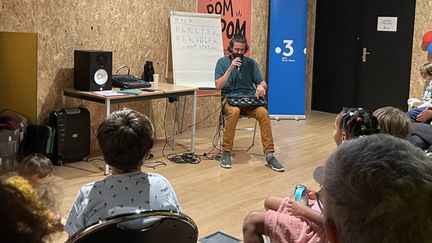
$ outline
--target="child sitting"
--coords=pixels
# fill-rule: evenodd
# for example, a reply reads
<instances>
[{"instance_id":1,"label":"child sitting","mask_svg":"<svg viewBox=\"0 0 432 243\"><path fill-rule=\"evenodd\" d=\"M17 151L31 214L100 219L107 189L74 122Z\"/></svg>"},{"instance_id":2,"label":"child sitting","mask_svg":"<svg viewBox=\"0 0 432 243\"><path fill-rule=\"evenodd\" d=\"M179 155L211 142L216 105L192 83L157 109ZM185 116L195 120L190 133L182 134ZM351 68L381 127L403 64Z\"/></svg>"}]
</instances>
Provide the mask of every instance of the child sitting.
<instances>
[{"instance_id":1,"label":"child sitting","mask_svg":"<svg viewBox=\"0 0 432 243\"><path fill-rule=\"evenodd\" d=\"M408 103L411 109L407 113L410 118L413 122L418 122L429 123L432 119L432 113L427 115L424 111L431 107L432 109L432 103L431 105L432 99L432 63L425 63L420 69L420 73L422 77L425 81L423 96L423 100L422 101L418 99L414 98L408 99Z\"/></svg>"},{"instance_id":2,"label":"child sitting","mask_svg":"<svg viewBox=\"0 0 432 243\"><path fill-rule=\"evenodd\" d=\"M153 145L154 141L154 128L148 117L134 110L126 109L113 112L106 120L101 123L97 131L97 139L105 161L112 168L112 175L108 176L102 180L86 184L81 187L73 204L64 230L71 235L80 230L109 217L144 210L167 210L179 212L181 209L175 193L169 181L161 175L154 173L145 173L141 171L141 166Z\"/></svg>"},{"instance_id":3,"label":"child sitting","mask_svg":"<svg viewBox=\"0 0 432 243\"><path fill-rule=\"evenodd\" d=\"M52 198L46 198L42 192L47 190L40 190L46 186L49 179L53 174L53 166L51 160L42 154L34 153L27 156L20 164L18 168L18 175L9 178L4 182L18 189L28 200L34 204L33 208L37 208L39 213L45 218L49 229L51 232L58 231L63 231L63 226L61 223L61 217L50 208L48 206L52 206Z\"/></svg>"},{"instance_id":4,"label":"child sitting","mask_svg":"<svg viewBox=\"0 0 432 243\"><path fill-rule=\"evenodd\" d=\"M388 106L384 107L378 109L373 112L373 114L378 120L380 127L380 133L389 134L402 139L406 139L410 136L412 129L412 123L410 119L406 113L395 107Z\"/></svg>"},{"instance_id":5,"label":"child sitting","mask_svg":"<svg viewBox=\"0 0 432 243\"><path fill-rule=\"evenodd\" d=\"M0 216L1 214L0 228L1 242L15 242L36 243L47 242L47 237L50 232L47 224L46 223L46 219L40 212L40 208L37 206L17 188L11 185L5 184L2 182L0 185Z\"/></svg>"},{"instance_id":6,"label":"child sitting","mask_svg":"<svg viewBox=\"0 0 432 243\"><path fill-rule=\"evenodd\" d=\"M269 196L265 200L264 204L266 211L254 211L249 213L246 217L243 226L243 234L245 243L263 242L262 234L268 236L272 242L326 242L325 232L323 226L324 221L319 206L321 202L318 197L311 208L288 197ZM377 118L370 112L360 108L360 109L350 108L352 109L343 109L335 119L333 137L337 146L346 140L355 138L366 135L378 133L379 129Z\"/></svg>"}]
</instances>

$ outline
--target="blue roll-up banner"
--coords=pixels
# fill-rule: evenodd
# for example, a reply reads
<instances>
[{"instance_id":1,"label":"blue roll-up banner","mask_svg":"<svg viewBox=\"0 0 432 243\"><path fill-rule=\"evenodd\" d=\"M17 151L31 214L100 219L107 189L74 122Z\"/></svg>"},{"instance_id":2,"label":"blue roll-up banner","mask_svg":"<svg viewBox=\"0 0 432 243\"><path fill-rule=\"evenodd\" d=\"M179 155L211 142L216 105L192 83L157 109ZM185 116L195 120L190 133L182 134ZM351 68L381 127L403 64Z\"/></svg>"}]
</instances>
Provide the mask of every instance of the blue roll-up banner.
<instances>
[{"instance_id":1,"label":"blue roll-up banner","mask_svg":"<svg viewBox=\"0 0 432 243\"><path fill-rule=\"evenodd\" d=\"M305 119L305 99L306 95L305 91L306 81L306 43L307 21L307 0L270 0L269 27L269 36L268 59L267 71L268 73L268 109L271 118L280 119Z\"/></svg>"}]
</instances>

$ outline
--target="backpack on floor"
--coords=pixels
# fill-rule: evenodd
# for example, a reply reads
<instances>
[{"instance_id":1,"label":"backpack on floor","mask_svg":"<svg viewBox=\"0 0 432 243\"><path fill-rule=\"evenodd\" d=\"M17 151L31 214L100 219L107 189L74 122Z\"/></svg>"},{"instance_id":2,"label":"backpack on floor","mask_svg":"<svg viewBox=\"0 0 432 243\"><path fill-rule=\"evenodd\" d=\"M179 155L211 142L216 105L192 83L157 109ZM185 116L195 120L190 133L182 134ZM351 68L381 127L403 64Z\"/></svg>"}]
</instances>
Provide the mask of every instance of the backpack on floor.
<instances>
[{"instance_id":1,"label":"backpack on floor","mask_svg":"<svg viewBox=\"0 0 432 243\"><path fill-rule=\"evenodd\" d=\"M32 153L39 153L43 154L49 158L51 158L53 150L55 131L51 126L45 125L29 125L26 132L24 136L23 147L23 155L24 157Z\"/></svg>"}]
</instances>

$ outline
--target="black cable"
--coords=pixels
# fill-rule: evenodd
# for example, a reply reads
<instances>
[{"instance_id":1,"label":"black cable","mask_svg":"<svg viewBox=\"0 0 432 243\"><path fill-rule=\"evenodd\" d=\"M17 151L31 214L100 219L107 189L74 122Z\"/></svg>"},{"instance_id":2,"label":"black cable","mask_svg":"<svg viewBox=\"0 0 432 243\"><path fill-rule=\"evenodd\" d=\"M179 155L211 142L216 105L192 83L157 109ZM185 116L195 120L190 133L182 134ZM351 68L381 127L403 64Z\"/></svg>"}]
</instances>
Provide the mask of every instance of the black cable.
<instances>
[{"instance_id":1,"label":"black cable","mask_svg":"<svg viewBox=\"0 0 432 243\"><path fill-rule=\"evenodd\" d=\"M169 98L166 98L166 104L164 118L164 129L165 141L165 145L168 145L173 151L174 149L174 147L167 141L170 140L175 136L175 131L173 131L173 134L169 137L167 136L166 123L166 119L168 108L168 104L172 102L169 101ZM175 112L176 114L178 110L177 108L177 104L175 107ZM174 117L174 126L176 122L176 117ZM177 100L176 102L178 102Z\"/></svg>"},{"instance_id":2,"label":"black cable","mask_svg":"<svg viewBox=\"0 0 432 243\"><path fill-rule=\"evenodd\" d=\"M179 132L182 133L186 131L188 129L195 125L195 126L201 123L206 120L211 116L217 112L221 109L221 106L219 107L213 112L208 115L198 122L195 123L190 125L184 129Z\"/></svg>"},{"instance_id":3,"label":"black cable","mask_svg":"<svg viewBox=\"0 0 432 243\"><path fill-rule=\"evenodd\" d=\"M188 96L187 96L185 97L184 98L183 107L182 112L181 125L179 129L180 129L181 132L183 130L184 122L185 117L186 105L188 101L186 100L188 100Z\"/></svg>"},{"instance_id":4,"label":"black cable","mask_svg":"<svg viewBox=\"0 0 432 243\"><path fill-rule=\"evenodd\" d=\"M142 165L148 168L156 169L156 168L161 166L165 166L168 165L164 162L159 160L157 161L150 161L150 162L145 159ZM93 157L95 158L90 158L86 161L89 162L93 162L100 161L105 162L103 157ZM151 155L148 159L152 159Z\"/></svg>"},{"instance_id":5,"label":"black cable","mask_svg":"<svg viewBox=\"0 0 432 243\"><path fill-rule=\"evenodd\" d=\"M120 70L124 68L127 68L128 72L127 75L130 75L130 67L126 65L123 65L119 68L118 68L115 74L117 75Z\"/></svg>"},{"instance_id":6,"label":"black cable","mask_svg":"<svg viewBox=\"0 0 432 243\"><path fill-rule=\"evenodd\" d=\"M168 144L168 139L172 137L173 136L167 137L166 120L169 100L166 97L166 102L164 118L164 129L165 141L164 145L162 149L162 153L163 157L174 163L185 163L196 164L200 163L201 159L196 155L193 153L172 154L165 155L165 149Z\"/></svg>"},{"instance_id":7,"label":"black cable","mask_svg":"<svg viewBox=\"0 0 432 243\"><path fill-rule=\"evenodd\" d=\"M215 136L213 137L212 146L211 150L207 153L200 155L193 153L171 154L165 155L165 149L168 144L168 139L172 138L175 134L169 137L167 136L166 125L166 119L168 107L168 101L166 101L166 105L164 117L164 125L165 143L163 147L162 152L163 157L169 160L174 163L185 163L196 164L200 163L202 159L209 160L219 160L221 153L221 148L217 148L217 144L221 144L221 138L220 133L221 127L221 123L219 122ZM201 120L187 127L179 133L182 133L194 125L200 124L202 122L207 119L220 110L222 111L222 102L221 106ZM217 152L212 152L217 149Z\"/></svg>"},{"instance_id":8,"label":"black cable","mask_svg":"<svg viewBox=\"0 0 432 243\"><path fill-rule=\"evenodd\" d=\"M165 100L166 102L165 106L164 123L163 122L164 134L165 142L163 147L162 150L162 155L163 157L168 159L164 152L167 144L168 142L166 127L166 122L167 118L166 120L167 114L168 104L169 102L167 97Z\"/></svg>"},{"instance_id":9,"label":"black cable","mask_svg":"<svg viewBox=\"0 0 432 243\"><path fill-rule=\"evenodd\" d=\"M93 137L97 138L97 136L94 126L90 125L91 130L93 135Z\"/></svg>"},{"instance_id":10,"label":"black cable","mask_svg":"<svg viewBox=\"0 0 432 243\"><path fill-rule=\"evenodd\" d=\"M201 162L201 160L200 156L190 152L191 153L175 154L169 155L168 154L167 159L174 163L182 163L197 164Z\"/></svg>"},{"instance_id":11,"label":"black cable","mask_svg":"<svg viewBox=\"0 0 432 243\"><path fill-rule=\"evenodd\" d=\"M157 161L150 162L146 161L143 163L143 167L144 166L148 168L156 169L157 167L164 166L164 168L167 164L164 162L159 160Z\"/></svg>"},{"instance_id":12,"label":"black cable","mask_svg":"<svg viewBox=\"0 0 432 243\"><path fill-rule=\"evenodd\" d=\"M222 131L224 127L224 123L223 112L222 108L225 103L221 102L221 106L215 111L222 110L220 111L219 122L216 131L215 135L213 137L212 143L212 147L209 152L205 153L201 155L197 155L196 159L200 161L203 160L215 160L219 161L222 154L222 140L221 131ZM183 157L176 157L176 159L179 159L188 160L190 155L186 154L183 154ZM210 114L210 115L203 119L204 120L211 116L214 112ZM218 147L219 144L219 149Z\"/></svg>"},{"instance_id":13,"label":"black cable","mask_svg":"<svg viewBox=\"0 0 432 243\"><path fill-rule=\"evenodd\" d=\"M221 99L221 110L219 118L219 122L216 131L215 135L213 137L212 143L212 147L210 151L202 155L202 159L211 160L215 160L219 161L223 151L222 148L222 139L221 132L224 128L224 116L222 107L224 106L226 101L224 103ZM219 149L217 146L219 143ZM216 150L216 152L212 151Z\"/></svg>"},{"instance_id":14,"label":"black cable","mask_svg":"<svg viewBox=\"0 0 432 243\"><path fill-rule=\"evenodd\" d=\"M184 129L179 132L180 134L184 132L190 128L195 125L195 126L201 123L206 120L211 116L217 112L222 108L220 107L219 106L216 110L205 117L201 120L195 123L190 125ZM164 126L165 124L166 118L166 114L165 112L164 119ZM167 138L169 139L171 138L175 135L172 135ZM167 111L167 106L166 109Z\"/></svg>"}]
</instances>

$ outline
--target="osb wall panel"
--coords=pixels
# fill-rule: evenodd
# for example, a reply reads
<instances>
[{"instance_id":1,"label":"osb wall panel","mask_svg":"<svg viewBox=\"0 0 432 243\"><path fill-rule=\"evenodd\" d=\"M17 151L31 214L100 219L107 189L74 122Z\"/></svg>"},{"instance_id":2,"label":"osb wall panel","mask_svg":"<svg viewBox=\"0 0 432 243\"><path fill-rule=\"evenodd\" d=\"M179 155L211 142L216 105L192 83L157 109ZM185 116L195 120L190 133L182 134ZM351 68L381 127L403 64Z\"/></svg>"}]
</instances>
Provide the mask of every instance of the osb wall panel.
<instances>
[{"instance_id":1,"label":"osb wall panel","mask_svg":"<svg viewBox=\"0 0 432 243\"><path fill-rule=\"evenodd\" d=\"M185 11L195 11L196 4L195 0L163 1L83 1L47 0L43 1L11 0L0 0L0 30L14 32L38 32L38 120L43 123L47 120L49 112L61 108L61 89L73 87L73 49L100 49L113 51L113 71L126 64L131 68L131 73L140 76L143 64L146 60L153 60L156 72L163 74L166 66L166 50L168 43L168 15L170 10ZM410 97L421 97L423 85L423 81L418 74L419 67L426 62L426 53L420 49L422 35L427 31L432 29L431 13L432 7L432 2L427 0L417 0L413 50ZM266 74L267 48L268 1L258 0L253 0L251 52L263 70ZM316 0L309 0L308 25L308 43L306 87L307 109L310 110L314 30ZM129 107L145 112L151 112L159 139L163 135L160 125L164 116L165 101L153 101L149 103L128 104ZM197 105L206 107L210 110L217 108L218 103L217 99L200 97ZM75 100L71 105L83 103L88 106L93 114L104 114L103 106ZM96 128L103 116L93 116L92 126ZM198 126L210 126L213 119L202 121ZM201 120L198 113L197 121Z\"/></svg>"},{"instance_id":2,"label":"osb wall panel","mask_svg":"<svg viewBox=\"0 0 432 243\"><path fill-rule=\"evenodd\" d=\"M26 0L0 0L0 31L19 32L33 32L38 33L38 60L37 111L39 123L46 123L50 112L61 108L62 89L73 87L73 51L77 49L90 50L107 50L113 52L113 73L123 65L128 65L132 75L141 76L145 60L153 60L155 71L163 76L167 63L166 53L168 45L168 21L169 11L179 11L196 12L196 0L136 1L107 0L109 1L82 0L77 1L55 0L30 1ZM268 1L253 0L253 7L251 51L265 73L267 39ZM166 104L165 100L151 101L112 106L112 110L128 107L141 111L151 116L156 128L157 139L165 136L164 125L165 109L167 120L166 124L168 136L172 136L173 118L175 111L175 104ZM220 106L220 99L216 97L198 97L197 128L203 127L214 126L219 114L211 114ZM105 115L104 105L67 98L67 106L85 105L91 112L91 123L93 134ZM178 114L183 115L180 131L186 130L190 123L191 115L191 98L182 98L179 102ZM92 151L97 147L92 135ZM210 114L209 118L203 119Z\"/></svg>"},{"instance_id":3,"label":"osb wall panel","mask_svg":"<svg viewBox=\"0 0 432 243\"><path fill-rule=\"evenodd\" d=\"M250 40L250 45L251 57L255 59L261 68L263 75L266 73L267 54L268 32L268 21L269 1L261 0L252 0L253 7L252 14L252 30L251 32L252 40Z\"/></svg>"},{"instance_id":4,"label":"osb wall panel","mask_svg":"<svg viewBox=\"0 0 432 243\"><path fill-rule=\"evenodd\" d=\"M311 109L312 87L313 60L314 50L315 29L316 9L316 0L308 0L308 4L307 27L307 36L306 51L307 49L306 58L306 110L308 113Z\"/></svg>"},{"instance_id":5,"label":"osb wall panel","mask_svg":"<svg viewBox=\"0 0 432 243\"><path fill-rule=\"evenodd\" d=\"M417 0L416 7L416 12L414 32L413 47L413 52L411 70L410 95L412 97L422 98L423 94L424 81L421 77L419 71L420 66L427 62L427 52L421 50L422 36L428 31L432 31L432 1L428 0Z\"/></svg>"}]
</instances>

